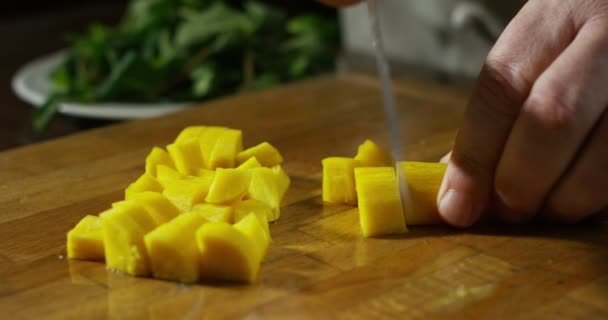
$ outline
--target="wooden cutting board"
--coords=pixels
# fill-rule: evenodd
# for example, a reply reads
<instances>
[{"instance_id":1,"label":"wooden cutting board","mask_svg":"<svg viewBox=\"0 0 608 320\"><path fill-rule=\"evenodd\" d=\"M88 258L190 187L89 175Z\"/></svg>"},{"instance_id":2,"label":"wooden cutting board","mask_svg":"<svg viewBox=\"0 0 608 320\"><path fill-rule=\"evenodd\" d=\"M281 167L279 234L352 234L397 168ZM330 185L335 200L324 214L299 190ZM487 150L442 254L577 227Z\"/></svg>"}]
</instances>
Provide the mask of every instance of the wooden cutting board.
<instances>
[{"instance_id":1,"label":"wooden cutting board","mask_svg":"<svg viewBox=\"0 0 608 320\"><path fill-rule=\"evenodd\" d=\"M563 227L482 225L469 230L456 230L443 226L416 228L404 236L368 240L360 237L356 207L322 205L320 160L327 156L352 156L364 138L373 138L386 145L388 135L381 110L379 89L374 78L348 74L315 79L273 90L227 98L163 118L131 122L95 130L49 142L0 153L0 319L38 318L49 319L143 318L158 319L271 319L404 318L439 319L608 318L608 223L604 218L585 225ZM220 283L189 285L126 276L109 271L100 263L65 259L65 235L83 215L99 213L121 198L123 189L143 172L143 159L153 146L166 146L184 126L201 124L230 126L244 130L245 146L267 140L278 147L285 157L285 168L292 179L280 220L271 226L273 241L258 284L249 286ZM399 82L396 87L409 159L435 161L449 149L466 101L467 94L413 82Z\"/></svg>"}]
</instances>

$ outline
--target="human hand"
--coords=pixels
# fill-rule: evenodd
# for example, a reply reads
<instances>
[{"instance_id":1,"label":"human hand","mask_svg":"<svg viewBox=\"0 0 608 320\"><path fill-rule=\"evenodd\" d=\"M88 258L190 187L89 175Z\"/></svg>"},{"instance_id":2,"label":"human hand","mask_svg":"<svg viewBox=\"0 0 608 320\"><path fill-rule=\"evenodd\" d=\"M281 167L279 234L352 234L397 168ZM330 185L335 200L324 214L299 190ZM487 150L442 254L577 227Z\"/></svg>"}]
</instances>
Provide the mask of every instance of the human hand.
<instances>
[{"instance_id":1,"label":"human hand","mask_svg":"<svg viewBox=\"0 0 608 320\"><path fill-rule=\"evenodd\" d=\"M457 137L438 199L439 212L445 221L455 226L465 227L474 223L482 213L491 209L507 220L517 222L529 220L541 211L547 218L570 222L575 222L608 207L608 41L608 0L530 0L508 26L488 56L467 109L463 125Z\"/></svg>"}]
</instances>

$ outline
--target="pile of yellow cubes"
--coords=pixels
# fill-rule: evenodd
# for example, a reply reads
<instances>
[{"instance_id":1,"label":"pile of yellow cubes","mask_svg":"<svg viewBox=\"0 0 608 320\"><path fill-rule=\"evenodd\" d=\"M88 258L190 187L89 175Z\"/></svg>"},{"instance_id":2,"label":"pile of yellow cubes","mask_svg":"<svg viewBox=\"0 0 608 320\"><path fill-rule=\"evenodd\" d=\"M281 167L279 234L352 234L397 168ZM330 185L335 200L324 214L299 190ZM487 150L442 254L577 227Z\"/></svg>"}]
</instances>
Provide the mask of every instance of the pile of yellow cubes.
<instances>
[{"instance_id":1,"label":"pile of yellow cubes","mask_svg":"<svg viewBox=\"0 0 608 320\"><path fill-rule=\"evenodd\" d=\"M359 217L361 229L363 236L369 237L403 233L407 232L407 225L413 225L432 224L440 222L435 199L446 169L446 165L441 163L407 162L398 163L405 175L408 192L407 204L402 203L394 162L390 154L371 140L367 140L358 147L357 155L353 158L343 157L330 157L322 160L323 172L322 193L324 202L332 204L340 204L357 205L359 209Z\"/></svg>"},{"instance_id":2,"label":"pile of yellow cubes","mask_svg":"<svg viewBox=\"0 0 608 320\"><path fill-rule=\"evenodd\" d=\"M281 167L282 157L276 148L266 142L242 151L242 131L223 127L192 126L183 130L172 144L163 149L155 147L147 157L145 163L145 173L125 190L125 200L112 204L112 208L97 216L87 215L68 233L67 248L69 259L104 260L108 268L137 276L146 276L192 284L201 280L226 280L251 283L256 281L260 267L270 243L269 223L279 218L281 201L290 184L290 180Z\"/></svg>"}]
</instances>

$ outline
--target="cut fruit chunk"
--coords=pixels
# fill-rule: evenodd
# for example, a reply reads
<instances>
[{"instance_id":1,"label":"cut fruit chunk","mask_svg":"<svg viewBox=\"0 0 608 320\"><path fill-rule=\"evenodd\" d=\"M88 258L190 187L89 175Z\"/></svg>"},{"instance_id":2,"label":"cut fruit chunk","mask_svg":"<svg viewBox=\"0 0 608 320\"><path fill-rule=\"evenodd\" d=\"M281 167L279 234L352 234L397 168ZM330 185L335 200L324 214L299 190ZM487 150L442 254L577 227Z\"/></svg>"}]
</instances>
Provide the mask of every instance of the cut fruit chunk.
<instances>
[{"instance_id":1,"label":"cut fruit chunk","mask_svg":"<svg viewBox=\"0 0 608 320\"><path fill-rule=\"evenodd\" d=\"M233 226L222 222L204 224L197 232L196 236L198 247L201 253L201 278L223 280L252 283L256 281L261 262L264 243L254 242L259 241L259 237L252 237L253 233L263 234L263 230L255 230L256 226L260 228L257 218L251 214L251 219L244 219Z\"/></svg>"},{"instance_id":2,"label":"cut fruit chunk","mask_svg":"<svg viewBox=\"0 0 608 320\"><path fill-rule=\"evenodd\" d=\"M257 200L251 199L239 202L233 205L234 222L237 223L241 220L247 216L252 213L257 217L264 229L268 239L270 241L271 238L269 229L269 225L268 221L274 217L273 210L265 203Z\"/></svg>"},{"instance_id":3,"label":"cut fruit chunk","mask_svg":"<svg viewBox=\"0 0 608 320\"><path fill-rule=\"evenodd\" d=\"M280 215L280 207L282 199L289 185L290 181L286 174L279 167L278 169L261 167L263 168L250 169L251 177L248 193L250 199L258 200L268 205L272 210L272 216L267 220L272 221L277 220Z\"/></svg>"},{"instance_id":4,"label":"cut fruit chunk","mask_svg":"<svg viewBox=\"0 0 608 320\"><path fill-rule=\"evenodd\" d=\"M199 139L199 138L207 127L205 126L191 126L184 128L179 134L175 140L175 143L180 143L186 140L193 139Z\"/></svg>"},{"instance_id":5,"label":"cut fruit chunk","mask_svg":"<svg viewBox=\"0 0 608 320\"><path fill-rule=\"evenodd\" d=\"M238 166L237 169L246 170L262 167L262 166L259 162L255 157L252 157L250 158Z\"/></svg>"},{"instance_id":6,"label":"cut fruit chunk","mask_svg":"<svg viewBox=\"0 0 608 320\"><path fill-rule=\"evenodd\" d=\"M170 168L175 168L173 161L168 153L164 150L155 146L147 157L145 161L145 172L146 172L155 177L157 176L157 166L162 165L166 166Z\"/></svg>"},{"instance_id":7,"label":"cut fruit chunk","mask_svg":"<svg viewBox=\"0 0 608 320\"><path fill-rule=\"evenodd\" d=\"M266 230L268 230L268 223L265 219L261 220L255 213L251 213L233 225L235 228L247 236L248 239L253 243L256 250L257 257L255 259L261 262L265 257L269 246L271 241L269 236L267 235Z\"/></svg>"},{"instance_id":8,"label":"cut fruit chunk","mask_svg":"<svg viewBox=\"0 0 608 320\"><path fill-rule=\"evenodd\" d=\"M276 148L267 142L264 142L258 145L247 149L239 153L236 160L239 165L243 163L252 157L256 158L262 166L267 167L272 167L281 164L283 160L282 156Z\"/></svg>"},{"instance_id":9,"label":"cut fruit chunk","mask_svg":"<svg viewBox=\"0 0 608 320\"><path fill-rule=\"evenodd\" d=\"M169 182L186 178L187 176L183 174L180 173L173 168L163 165L158 165L157 168L157 180L163 187L164 189L168 184Z\"/></svg>"},{"instance_id":10,"label":"cut fruit chunk","mask_svg":"<svg viewBox=\"0 0 608 320\"><path fill-rule=\"evenodd\" d=\"M275 175L276 180L277 184L279 198L282 199L286 193L289 188L291 181L289 177L280 165L278 165L271 168L272 171Z\"/></svg>"},{"instance_id":11,"label":"cut fruit chunk","mask_svg":"<svg viewBox=\"0 0 608 320\"><path fill-rule=\"evenodd\" d=\"M357 154L354 159L362 162L362 166L368 167L372 167L393 166L394 162L389 152L379 146L371 140L364 140L364 143L359 146Z\"/></svg>"},{"instance_id":12,"label":"cut fruit chunk","mask_svg":"<svg viewBox=\"0 0 608 320\"><path fill-rule=\"evenodd\" d=\"M244 170L236 169L226 169L218 168L215 173L215 175L208 194L205 199L206 202L216 204L228 204L240 200L247 192L249 187L250 177L248 173Z\"/></svg>"},{"instance_id":13,"label":"cut fruit chunk","mask_svg":"<svg viewBox=\"0 0 608 320\"><path fill-rule=\"evenodd\" d=\"M168 183L162 194L178 208L182 212L190 211L195 204L202 203L209 192L213 179L213 174L203 177L189 177L182 179L168 182Z\"/></svg>"},{"instance_id":14,"label":"cut fruit chunk","mask_svg":"<svg viewBox=\"0 0 608 320\"><path fill-rule=\"evenodd\" d=\"M148 257L143 242L144 235L154 229L156 225L154 221L143 207L134 201L123 201L113 204L113 208L106 211L100 215L102 226L104 241L104 252L107 266L112 269L124 272L133 275L147 275L149 271Z\"/></svg>"},{"instance_id":15,"label":"cut fruit chunk","mask_svg":"<svg viewBox=\"0 0 608 320\"><path fill-rule=\"evenodd\" d=\"M358 197L360 219L360 223L363 235L367 237L404 233L407 232L401 200L400 194L396 178L395 171L392 167L361 167L355 169L356 188Z\"/></svg>"},{"instance_id":16,"label":"cut fruit chunk","mask_svg":"<svg viewBox=\"0 0 608 320\"><path fill-rule=\"evenodd\" d=\"M125 189L125 199L129 199L138 193L149 191L154 192L162 192L163 187L151 174L146 172L141 176L134 182Z\"/></svg>"},{"instance_id":17,"label":"cut fruit chunk","mask_svg":"<svg viewBox=\"0 0 608 320\"><path fill-rule=\"evenodd\" d=\"M150 269L155 278L177 281L185 283L191 283L199 281L199 274L200 254L197 247L195 234L198 229L208 221L198 212L189 212L181 215L170 222L159 227L146 235L144 239L146 248L150 261Z\"/></svg>"},{"instance_id":18,"label":"cut fruit chunk","mask_svg":"<svg viewBox=\"0 0 608 320\"><path fill-rule=\"evenodd\" d=\"M195 175L199 168L203 167L203 162L198 140L193 138L191 139L186 139L178 143L171 144L166 147L173 161L178 172L187 175Z\"/></svg>"},{"instance_id":19,"label":"cut fruit chunk","mask_svg":"<svg viewBox=\"0 0 608 320\"><path fill-rule=\"evenodd\" d=\"M351 158L335 157L322 159L323 172L322 189L322 197L324 202L338 204L342 204L357 205L357 194L355 187L354 169L363 165L360 161Z\"/></svg>"},{"instance_id":20,"label":"cut fruit chunk","mask_svg":"<svg viewBox=\"0 0 608 320\"><path fill-rule=\"evenodd\" d=\"M222 222L231 223L234 221L233 216L233 208L230 206L211 204L207 203L203 203L194 206L192 210L193 211L197 212L207 220L210 222Z\"/></svg>"},{"instance_id":21,"label":"cut fruit chunk","mask_svg":"<svg viewBox=\"0 0 608 320\"><path fill-rule=\"evenodd\" d=\"M237 154L242 151L242 130L225 129L218 137L207 162L207 166L209 169L224 168L234 168Z\"/></svg>"},{"instance_id":22,"label":"cut fruit chunk","mask_svg":"<svg viewBox=\"0 0 608 320\"><path fill-rule=\"evenodd\" d=\"M143 192L135 195L130 199L136 202L140 205L144 207L157 225L161 225L170 221L179 215L179 211L166 197L159 193L155 192Z\"/></svg>"},{"instance_id":23,"label":"cut fruit chunk","mask_svg":"<svg viewBox=\"0 0 608 320\"><path fill-rule=\"evenodd\" d=\"M204 131L199 138L199 147L201 151L203 160L203 164L204 168L211 169L211 160L213 151L218 141L222 135L226 128L222 127L207 127Z\"/></svg>"},{"instance_id":24,"label":"cut fruit chunk","mask_svg":"<svg viewBox=\"0 0 608 320\"><path fill-rule=\"evenodd\" d=\"M75 259L98 260L104 260L104 248L103 235L101 221L97 216L88 215L81 219L73 229L68 232L67 237L67 254L69 258Z\"/></svg>"},{"instance_id":25,"label":"cut fruit chunk","mask_svg":"<svg viewBox=\"0 0 608 320\"><path fill-rule=\"evenodd\" d=\"M446 164L440 163L406 162L401 162L407 180L409 195L409 204L405 213L405 220L408 225L417 225L434 224L443 223L438 213L436 198L444 176L447 166Z\"/></svg>"}]
</instances>

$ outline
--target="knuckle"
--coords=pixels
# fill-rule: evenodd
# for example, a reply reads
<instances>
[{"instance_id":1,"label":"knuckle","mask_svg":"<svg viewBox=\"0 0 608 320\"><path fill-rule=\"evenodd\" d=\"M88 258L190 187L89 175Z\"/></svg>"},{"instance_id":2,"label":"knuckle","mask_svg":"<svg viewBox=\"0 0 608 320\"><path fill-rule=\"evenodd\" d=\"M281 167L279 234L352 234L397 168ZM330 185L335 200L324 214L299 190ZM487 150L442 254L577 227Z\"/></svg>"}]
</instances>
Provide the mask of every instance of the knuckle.
<instances>
[{"instance_id":1,"label":"knuckle","mask_svg":"<svg viewBox=\"0 0 608 320\"><path fill-rule=\"evenodd\" d=\"M482 104L491 111L500 116L505 116L510 118L517 114L526 97L528 83L524 81L520 71L503 59L490 55L484 66L480 75L477 89Z\"/></svg>"},{"instance_id":2,"label":"knuckle","mask_svg":"<svg viewBox=\"0 0 608 320\"><path fill-rule=\"evenodd\" d=\"M551 215L555 217L564 222L576 222L587 216L588 216L600 209L593 205L589 202L583 200L579 197L568 197L567 199L553 200L549 202L548 208Z\"/></svg>"},{"instance_id":3,"label":"knuckle","mask_svg":"<svg viewBox=\"0 0 608 320\"><path fill-rule=\"evenodd\" d=\"M563 189L559 192L553 194L547 202L547 209L553 216L564 222L576 222L605 208L608 204L605 198L604 189L596 189L584 186L575 188Z\"/></svg>"},{"instance_id":4,"label":"knuckle","mask_svg":"<svg viewBox=\"0 0 608 320\"><path fill-rule=\"evenodd\" d=\"M565 130L573 128L576 124L577 116L575 103L570 102L565 96L562 91L554 89L540 89L533 92L528 99L526 109L531 115L534 121L542 128L550 130Z\"/></svg>"},{"instance_id":5,"label":"knuckle","mask_svg":"<svg viewBox=\"0 0 608 320\"><path fill-rule=\"evenodd\" d=\"M533 197L534 193L524 187L509 175L502 174L498 174L495 179L494 186L495 191L503 205L508 208L512 215L527 216L531 215L535 212L538 201Z\"/></svg>"},{"instance_id":6,"label":"knuckle","mask_svg":"<svg viewBox=\"0 0 608 320\"><path fill-rule=\"evenodd\" d=\"M463 152L462 149L455 149L450 155L450 161L464 171L474 176L479 177L487 177L489 172L491 172L492 168L488 168L488 166L475 155L468 152Z\"/></svg>"}]
</instances>

